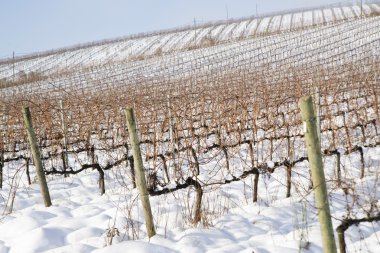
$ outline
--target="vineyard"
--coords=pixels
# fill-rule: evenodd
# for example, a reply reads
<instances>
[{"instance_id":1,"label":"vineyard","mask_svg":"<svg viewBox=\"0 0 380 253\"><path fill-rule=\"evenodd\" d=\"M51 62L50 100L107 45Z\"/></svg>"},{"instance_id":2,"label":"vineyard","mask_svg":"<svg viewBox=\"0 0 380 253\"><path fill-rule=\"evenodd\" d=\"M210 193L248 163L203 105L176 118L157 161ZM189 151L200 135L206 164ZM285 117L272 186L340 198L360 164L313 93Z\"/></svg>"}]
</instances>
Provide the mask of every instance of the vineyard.
<instances>
[{"instance_id":1,"label":"vineyard","mask_svg":"<svg viewBox=\"0 0 380 253\"><path fill-rule=\"evenodd\" d=\"M297 239L288 235L286 240L280 235L272 240L303 242L298 245L286 244L294 252L320 252L320 242L310 244L312 235L307 236L308 221L316 232L316 210L314 206L303 127L298 102L302 96L312 95L320 123L321 147L324 159L334 226L345 225L348 252L371 252L379 243L378 177L380 166L380 77L380 5L377 1L362 6L335 6L211 24L109 41L0 61L0 158L1 177L0 182L0 235L14 221L10 217L27 208L42 201L36 197L28 198L35 190L34 165L21 111L25 105L30 108L48 184L53 190L52 199L53 205L75 207L74 203L64 199L68 185L78 185L82 177L86 186L83 191L110 198L103 210L109 217L101 222L104 231L92 230L87 241L76 248L78 252L89 252L102 246L94 242L106 231L107 245L117 236L109 231L125 234L120 241L146 238L137 197L134 163L124 109L132 107L135 113L149 195L151 199L157 230L178 243L173 231L179 227L185 229L197 227L215 229L224 215L235 215L241 209L262 221L275 209L290 203L296 214L283 210L287 219L302 216L306 209L314 210L298 224ZM248 248L260 252L277 252L281 248L267 245L257 248L240 237L227 237L244 250ZM27 252L22 248L12 251L15 243L0 236L0 252ZM252 220L243 231L253 237L259 228L266 232L271 230L254 226ZM75 244L68 239L43 249L68 250L64 245ZM202 252L209 250L206 241L201 240ZM78 203L94 208L82 198ZM279 228L279 233L292 233L285 228ZM152 242L164 246L160 238ZM174 246L168 248L182 252ZM71 232L62 232L65 237Z\"/></svg>"}]
</instances>

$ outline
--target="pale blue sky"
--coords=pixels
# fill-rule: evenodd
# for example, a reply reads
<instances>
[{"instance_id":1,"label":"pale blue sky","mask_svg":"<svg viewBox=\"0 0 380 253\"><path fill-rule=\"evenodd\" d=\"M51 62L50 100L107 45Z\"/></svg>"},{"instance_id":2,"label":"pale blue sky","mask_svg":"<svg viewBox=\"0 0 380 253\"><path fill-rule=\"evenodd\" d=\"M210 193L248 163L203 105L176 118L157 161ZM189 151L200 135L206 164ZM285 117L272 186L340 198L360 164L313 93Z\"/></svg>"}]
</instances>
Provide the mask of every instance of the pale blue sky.
<instances>
[{"instance_id":1,"label":"pale blue sky","mask_svg":"<svg viewBox=\"0 0 380 253\"><path fill-rule=\"evenodd\" d=\"M340 2L339 0L137 0L133 1L129 0L0 0L0 58L11 57L13 51L18 55L47 50L76 44L139 33L193 24L194 17L199 22L226 19L228 10L229 19L255 15L257 3L259 14L302 7L308 7Z\"/></svg>"}]
</instances>

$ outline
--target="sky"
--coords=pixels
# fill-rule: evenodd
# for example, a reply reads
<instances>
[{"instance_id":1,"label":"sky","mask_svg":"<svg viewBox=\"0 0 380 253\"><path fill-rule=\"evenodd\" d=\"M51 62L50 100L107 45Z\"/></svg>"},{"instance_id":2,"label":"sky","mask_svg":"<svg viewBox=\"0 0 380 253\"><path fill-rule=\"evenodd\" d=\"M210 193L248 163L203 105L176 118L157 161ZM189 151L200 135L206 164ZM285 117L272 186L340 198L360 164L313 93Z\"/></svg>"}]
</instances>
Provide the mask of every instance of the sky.
<instances>
[{"instance_id":1,"label":"sky","mask_svg":"<svg viewBox=\"0 0 380 253\"><path fill-rule=\"evenodd\" d=\"M342 2L338 0L133 0L5 0L0 0L0 58L12 57L13 52L18 56L77 44L129 35L138 33L178 27L193 24L195 19L196 23L232 18L237 18L255 15L257 10L258 15L277 11L316 6Z\"/></svg>"}]
</instances>

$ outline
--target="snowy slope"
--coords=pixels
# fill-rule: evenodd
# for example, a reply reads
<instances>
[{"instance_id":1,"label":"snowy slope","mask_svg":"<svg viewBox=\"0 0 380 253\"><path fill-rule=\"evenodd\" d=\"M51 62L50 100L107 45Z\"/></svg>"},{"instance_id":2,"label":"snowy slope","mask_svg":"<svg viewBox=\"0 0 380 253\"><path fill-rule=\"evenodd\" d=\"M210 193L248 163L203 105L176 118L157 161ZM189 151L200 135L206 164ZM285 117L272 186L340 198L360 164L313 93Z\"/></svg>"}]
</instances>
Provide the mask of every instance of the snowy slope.
<instances>
[{"instance_id":1,"label":"snowy slope","mask_svg":"<svg viewBox=\"0 0 380 253\"><path fill-rule=\"evenodd\" d=\"M376 57L376 48L380 48L380 17L371 17L363 19L357 19L338 24L334 24L287 33L248 39L215 46L182 52L174 52L167 55L134 61L110 62L106 64L96 65L86 69L77 68L74 72L61 75L51 75L49 79L1 89L0 94L6 97L27 92L47 94L62 96L62 93L84 89L90 91L92 87L109 89L121 85L133 84L142 77L147 78L153 78L158 81L168 76L175 78L185 78L193 75L195 71L201 76L213 70L218 71L229 71L236 68L255 69L269 63L274 64L278 70L270 75L282 75L287 72L287 63L291 63L295 66L307 68L311 65L325 68L337 64L342 65L358 61L365 61L368 56ZM261 24L270 19L265 19L257 25L249 24L247 29L264 29ZM185 33L184 37L190 39L189 35ZM186 43L195 43L191 40ZM284 72L280 71L284 68Z\"/></svg>"},{"instance_id":2,"label":"snowy slope","mask_svg":"<svg viewBox=\"0 0 380 253\"><path fill-rule=\"evenodd\" d=\"M281 31L288 31L294 29L306 28L311 26L337 22L357 18L361 16L361 8L358 6L346 6L321 9L309 10L304 12L286 13L279 15L247 19L240 21L229 21L219 24L201 26L195 30L192 27L184 31L164 33L160 33L134 38L119 39L109 42L99 43L92 46L85 46L81 49L59 49L54 53L41 53L34 57L30 56L21 57L14 62L12 59L0 61L0 79L13 79L33 72L47 74L80 67L81 68L113 61L126 60L133 60L144 57L151 57L157 55L158 51L165 54L171 53L174 51L184 51L193 47L197 43L211 38L216 43L224 43L232 40L249 38L253 36L267 35ZM380 12L380 4L374 3L363 5L363 16L377 16Z\"/></svg>"}]
</instances>

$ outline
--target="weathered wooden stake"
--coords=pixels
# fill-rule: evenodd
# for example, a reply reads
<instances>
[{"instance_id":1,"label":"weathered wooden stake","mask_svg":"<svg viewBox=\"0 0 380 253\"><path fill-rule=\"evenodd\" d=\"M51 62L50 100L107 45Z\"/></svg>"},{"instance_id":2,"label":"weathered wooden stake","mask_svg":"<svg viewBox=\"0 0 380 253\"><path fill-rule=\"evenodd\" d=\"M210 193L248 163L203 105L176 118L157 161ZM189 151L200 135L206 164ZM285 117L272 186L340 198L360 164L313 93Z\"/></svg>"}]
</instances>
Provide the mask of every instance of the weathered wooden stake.
<instances>
[{"instance_id":1,"label":"weathered wooden stake","mask_svg":"<svg viewBox=\"0 0 380 253\"><path fill-rule=\"evenodd\" d=\"M61 118L61 123L63 134L63 149L64 147L62 159L63 163L63 171L65 172L67 170L68 166L67 141L67 133L65 121L64 106L63 100L60 100ZM68 174L64 174L64 177L68 177Z\"/></svg>"},{"instance_id":2,"label":"weathered wooden stake","mask_svg":"<svg viewBox=\"0 0 380 253\"><path fill-rule=\"evenodd\" d=\"M48 187L45 176L41 159L39 148L37 143L37 139L33 127L31 115L29 108L30 107L23 107L22 112L24 120L24 123L27 130L28 138L33 158L34 164L36 168L36 172L39 182L44 203L46 207L48 207L52 205Z\"/></svg>"},{"instance_id":3,"label":"weathered wooden stake","mask_svg":"<svg viewBox=\"0 0 380 253\"><path fill-rule=\"evenodd\" d=\"M308 158L312 173L313 187L315 192L316 202L321 230L324 252L329 253L337 253L334 236L329 205L328 196L323 167L321 148L316 125L316 117L313 109L312 98L308 96L306 97L302 97L299 102L299 106L301 110L302 117L308 154Z\"/></svg>"},{"instance_id":4,"label":"weathered wooden stake","mask_svg":"<svg viewBox=\"0 0 380 253\"><path fill-rule=\"evenodd\" d=\"M136 188L136 184L134 164L134 160L133 156L131 156L126 159L128 159L129 167L130 165L131 176L132 186L134 190Z\"/></svg>"},{"instance_id":5,"label":"weathered wooden stake","mask_svg":"<svg viewBox=\"0 0 380 253\"><path fill-rule=\"evenodd\" d=\"M136 128L135 120L133 110L132 108L127 108L125 111L126 118L128 130L129 135L131 144L134 161L134 165L136 176L136 181L140 196L144 212L144 215L148 237L152 237L156 234L154 226L153 218L151 209L145 176L142 159Z\"/></svg>"}]
</instances>

